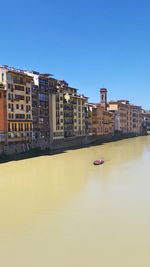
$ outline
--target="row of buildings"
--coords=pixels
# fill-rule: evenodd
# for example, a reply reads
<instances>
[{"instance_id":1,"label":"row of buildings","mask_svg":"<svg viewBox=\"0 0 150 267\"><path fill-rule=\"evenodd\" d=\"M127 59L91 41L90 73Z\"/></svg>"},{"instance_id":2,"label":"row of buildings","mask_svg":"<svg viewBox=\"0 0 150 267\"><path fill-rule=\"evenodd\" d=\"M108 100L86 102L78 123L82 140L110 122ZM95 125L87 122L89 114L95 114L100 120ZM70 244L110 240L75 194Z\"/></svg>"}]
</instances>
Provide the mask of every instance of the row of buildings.
<instances>
[{"instance_id":1,"label":"row of buildings","mask_svg":"<svg viewBox=\"0 0 150 267\"><path fill-rule=\"evenodd\" d=\"M132 133L141 134L143 121L147 124L146 120L142 119L142 108L138 106L130 104L128 100L107 101L107 89L103 88L100 89L100 99L99 103L89 103L88 98L86 96L79 94L77 89L70 87L66 81L55 79L50 73L41 73L34 71L29 71L17 69L4 65L0 67L0 143L4 143L6 144L20 142L29 142L33 140L39 141L43 139L52 143L56 140L64 140L84 136L96 136L111 135L118 132L123 133Z\"/></svg>"}]
</instances>

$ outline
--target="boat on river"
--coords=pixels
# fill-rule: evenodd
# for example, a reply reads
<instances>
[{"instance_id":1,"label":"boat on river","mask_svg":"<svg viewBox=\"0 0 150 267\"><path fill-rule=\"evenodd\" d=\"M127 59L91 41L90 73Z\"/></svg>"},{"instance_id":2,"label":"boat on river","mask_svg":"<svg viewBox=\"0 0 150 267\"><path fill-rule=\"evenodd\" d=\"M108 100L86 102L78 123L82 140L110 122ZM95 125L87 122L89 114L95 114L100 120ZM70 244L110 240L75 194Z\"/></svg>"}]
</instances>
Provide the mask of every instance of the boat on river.
<instances>
[{"instance_id":1,"label":"boat on river","mask_svg":"<svg viewBox=\"0 0 150 267\"><path fill-rule=\"evenodd\" d=\"M104 161L103 159L100 159L96 160L92 163L95 165L101 165L105 162Z\"/></svg>"}]
</instances>

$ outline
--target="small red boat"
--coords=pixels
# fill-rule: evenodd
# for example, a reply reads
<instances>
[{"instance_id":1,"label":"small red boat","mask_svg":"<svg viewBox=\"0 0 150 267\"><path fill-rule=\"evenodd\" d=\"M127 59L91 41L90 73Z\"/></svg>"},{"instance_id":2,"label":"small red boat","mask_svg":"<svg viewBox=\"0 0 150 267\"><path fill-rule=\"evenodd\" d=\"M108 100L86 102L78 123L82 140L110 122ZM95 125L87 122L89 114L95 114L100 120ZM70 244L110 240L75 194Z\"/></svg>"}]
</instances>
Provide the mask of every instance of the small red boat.
<instances>
[{"instance_id":1,"label":"small red boat","mask_svg":"<svg viewBox=\"0 0 150 267\"><path fill-rule=\"evenodd\" d=\"M98 160L96 160L92 163L95 165L102 165L104 162L104 160L100 159Z\"/></svg>"}]
</instances>

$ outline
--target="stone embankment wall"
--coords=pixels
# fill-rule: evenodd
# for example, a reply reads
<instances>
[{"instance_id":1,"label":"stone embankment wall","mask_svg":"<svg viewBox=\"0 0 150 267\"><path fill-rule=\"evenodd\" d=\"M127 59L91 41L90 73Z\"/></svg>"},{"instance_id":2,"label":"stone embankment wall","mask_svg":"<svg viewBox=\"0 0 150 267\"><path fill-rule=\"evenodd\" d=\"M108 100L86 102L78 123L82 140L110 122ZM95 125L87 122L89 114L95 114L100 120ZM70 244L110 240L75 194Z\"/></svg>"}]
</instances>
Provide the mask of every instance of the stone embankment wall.
<instances>
[{"instance_id":1,"label":"stone embankment wall","mask_svg":"<svg viewBox=\"0 0 150 267\"><path fill-rule=\"evenodd\" d=\"M4 154L8 155L17 154L25 152L28 152L32 150L32 149L39 148L42 150L47 149L45 148L49 148L49 142L46 140L40 140L40 142L33 141L31 142L26 143L22 142L21 144L21 142L17 143L14 144L14 143L7 145L1 144L0 147L0 154Z\"/></svg>"},{"instance_id":2,"label":"stone embankment wall","mask_svg":"<svg viewBox=\"0 0 150 267\"><path fill-rule=\"evenodd\" d=\"M49 140L32 141L28 143L19 143L6 145L2 144L0 146L0 156L8 155L12 156L14 155L25 154L30 156L30 153L41 154L39 153L46 150L51 153L55 153L55 152L59 153L59 151L63 151L67 149L72 149L79 148L91 145L96 145L101 144L107 142L115 141L127 138L135 137L137 135L133 134L125 134L121 135L113 135L97 137L98 136L88 136L73 138L69 138L66 140L56 140L52 143L49 142Z\"/></svg>"}]
</instances>

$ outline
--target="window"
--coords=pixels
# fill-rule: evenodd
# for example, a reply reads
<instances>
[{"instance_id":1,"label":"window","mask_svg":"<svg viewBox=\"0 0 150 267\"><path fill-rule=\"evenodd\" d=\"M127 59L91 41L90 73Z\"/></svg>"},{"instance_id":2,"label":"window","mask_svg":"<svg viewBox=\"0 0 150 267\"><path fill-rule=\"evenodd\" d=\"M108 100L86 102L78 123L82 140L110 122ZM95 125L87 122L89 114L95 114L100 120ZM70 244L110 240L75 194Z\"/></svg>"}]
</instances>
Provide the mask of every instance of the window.
<instances>
[{"instance_id":1,"label":"window","mask_svg":"<svg viewBox=\"0 0 150 267\"><path fill-rule=\"evenodd\" d=\"M4 73L1 74L2 78L2 82L4 82Z\"/></svg>"},{"instance_id":2,"label":"window","mask_svg":"<svg viewBox=\"0 0 150 267\"><path fill-rule=\"evenodd\" d=\"M30 96L27 96L26 98L26 102L27 104L30 100Z\"/></svg>"},{"instance_id":3,"label":"window","mask_svg":"<svg viewBox=\"0 0 150 267\"><path fill-rule=\"evenodd\" d=\"M10 123L8 123L8 131L12 130L10 128Z\"/></svg>"},{"instance_id":4,"label":"window","mask_svg":"<svg viewBox=\"0 0 150 267\"><path fill-rule=\"evenodd\" d=\"M8 90L9 88L12 93L14 90L13 84L8 84Z\"/></svg>"},{"instance_id":5,"label":"window","mask_svg":"<svg viewBox=\"0 0 150 267\"><path fill-rule=\"evenodd\" d=\"M30 94L30 88L26 87L26 94Z\"/></svg>"},{"instance_id":6,"label":"window","mask_svg":"<svg viewBox=\"0 0 150 267\"><path fill-rule=\"evenodd\" d=\"M9 110L10 108L13 113L13 104L9 103L8 106Z\"/></svg>"},{"instance_id":7,"label":"window","mask_svg":"<svg viewBox=\"0 0 150 267\"><path fill-rule=\"evenodd\" d=\"M30 105L26 105L26 112L29 112L31 110Z\"/></svg>"},{"instance_id":8,"label":"window","mask_svg":"<svg viewBox=\"0 0 150 267\"><path fill-rule=\"evenodd\" d=\"M39 82L40 84L44 85L48 85L48 80L40 79Z\"/></svg>"},{"instance_id":9,"label":"window","mask_svg":"<svg viewBox=\"0 0 150 267\"><path fill-rule=\"evenodd\" d=\"M15 117L17 119L25 119L25 115L23 114L16 114Z\"/></svg>"},{"instance_id":10,"label":"window","mask_svg":"<svg viewBox=\"0 0 150 267\"><path fill-rule=\"evenodd\" d=\"M8 96L8 100L13 100L13 94L9 93Z\"/></svg>"},{"instance_id":11,"label":"window","mask_svg":"<svg viewBox=\"0 0 150 267\"><path fill-rule=\"evenodd\" d=\"M20 84L25 84L25 79L23 77L13 76L13 83Z\"/></svg>"},{"instance_id":12,"label":"window","mask_svg":"<svg viewBox=\"0 0 150 267\"><path fill-rule=\"evenodd\" d=\"M16 109L19 109L19 104L16 104Z\"/></svg>"},{"instance_id":13,"label":"window","mask_svg":"<svg viewBox=\"0 0 150 267\"><path fill-rule=\"evenodd\" d=\"M27 123L25 123L25 131L29 131L29 124Z\"/></svg>"},{"instance_id":14,"label":"window","mask_svg":"<svg viewBox=\"0 0 150 267\"><path fill-rule=\"evenodd\" d=\"M26 116L26 119L28 119L28 113Z\"/></svg>"},{"instance_id":15,"label":"window","mask_svg":"<svg viewBox=\"0 0 150 267\"><path fill-rule=\"evenodd\" d=\"M24 105L21 105L21 110L24 110Z\"/></svg>"},{"instance_id":16,"label":"window","mask_svg":"<svg viewBox=\"0 0 150 267\"><path fill-rule=\"evenodd\" d=\"M15 85L15 90L22 91L24 91L24 86Z\"/></svg>"},{"instance_id":17,"label":"window","mask_svg":"<svg viewBox=\"0 0 150 267\"><path fill-rule=\"evenodd\" d=\"M48 100L48 95L44 94L39 94L39 99L40 101L44 101Z\"/></svg>"},{"instance_id":18,"label":"window","mask_svg":"<svg viewBox=\"0 0 150 267\"><path fill-rule=\"evenodd\" d=\"M12 75L9 73L7 73L7 79L10 83L12 80Z\"/></svg>"},{"instance_id":19,"label":"window","mask_svg":"<svg viewBox=\"0 0 150 267\"><path fill-rule=\"evenodd\" d=\"M22 77L20 77L20 83L23 83L24 81Z\"/></svg>"},{"instance_id":20,"label":"window","mask_svg":"<svg viewBox=\"0 0 150 267\"><path fill-rule=\"evenodd\" d=\"M21 100L24 100L24 96L22 95L15 95L15 100L19 100L17 101Z\"/></svg>"}]
</instances>

